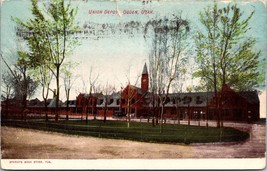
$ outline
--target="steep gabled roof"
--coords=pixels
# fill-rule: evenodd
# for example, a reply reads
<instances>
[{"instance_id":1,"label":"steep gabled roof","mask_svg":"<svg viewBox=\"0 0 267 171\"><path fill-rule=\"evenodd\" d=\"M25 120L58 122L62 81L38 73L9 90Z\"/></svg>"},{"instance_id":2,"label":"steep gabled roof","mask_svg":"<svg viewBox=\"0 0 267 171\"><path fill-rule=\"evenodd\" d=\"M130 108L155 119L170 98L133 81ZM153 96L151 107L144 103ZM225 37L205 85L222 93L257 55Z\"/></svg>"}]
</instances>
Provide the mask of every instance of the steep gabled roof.
<instances>
[{"instance_id":1,"label":"steep gabled roof","mask_svg":"<svg viewBox=\"0 0 267 171\"><path fill-rule=\"evenodd\" d=\"M91 93L91 95L91 96L95 97L99 97L104 95L101 93ZM90 95L90 94L82 93L80 93L79 96L84 96L82 97L88 98Z\"/></svg>"},{"instance_id":2,"label":"steep gabled roof","mask_svg":"<svg viewBox=\"0 0 267 171\"><path fill-rule=\"evenodd\" d=\"M257 91L246 91L236 92L232 89L231 88L231 87L226 84L223 87L224 94L225 93L227 94L228 93L232 94L231 93L238 95L236 96L240 96L245 99L248 103L252 104L256 104L259 103L259 99Z\"/></svg>"},{"instance_id":3,"label":"steep gabled roof","mask_svg":"<svg viewBox=\"0 0 267 171\"><path fill-rule=\"evenodd\" d=\"M46 107L51 108L55 108L56 106L56 98L55 98L51 99L51 100L48 106ZM59 105L58 103L59 107L62 105L62 101L60 99L59 101Z\"/></svg>"},{"instance_id":4,"label":"steep gabled roof","mask_svg":"<svg viewBox=\"0 0 267 171\"><path fill-rule=\"evenodd\" d=\"M259 104L259 100L258 93L255 91L245 91L237 93L245 99L245 100L251 104Z\"/></svg>"},{"instance_id":5,"label":"steep gabled roof","mask_svg":"<svg viewBox=\"0 0 267 171\"><path fill-rule=\"evenodd\" d=\"M28 101L28 106L36 106L40 104L42 102L37 98L33 99L32 99Z\"/></svg>"},{"instance_id":6,"label":"steep gabled roof","mask_svg":"<svg viewBox=\"0 0 267 171\"><path fill-rule=\"evenodd\" d=\"M136 90L138 94L145 94L147 92L141 88L134 86L129 84L129 87Z\"/></svg>"}]
</instances>

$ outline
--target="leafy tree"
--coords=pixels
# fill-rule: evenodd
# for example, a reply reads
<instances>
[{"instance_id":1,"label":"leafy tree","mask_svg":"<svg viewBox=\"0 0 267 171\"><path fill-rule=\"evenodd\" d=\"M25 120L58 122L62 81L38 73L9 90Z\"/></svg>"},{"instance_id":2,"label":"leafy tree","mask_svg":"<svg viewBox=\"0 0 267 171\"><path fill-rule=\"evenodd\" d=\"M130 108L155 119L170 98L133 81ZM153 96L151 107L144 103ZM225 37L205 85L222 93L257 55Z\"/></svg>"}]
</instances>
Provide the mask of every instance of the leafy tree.
<instances>
[{"instance_id":1,"label":"leafy tree","mask_svg":"<svg viewBox=\"0 0 267 171\"><path fill-rule=\"evenodd\" d=\"M38 82L34 81L31 77L29 73L29 70L27 66L27 60L26 62L27 54L24 52L18 51L18 56L17 64L12 69L9 65L4 59L2 56L2 58L4 62L8 68L10 72L11 73L5 76L7 77L4 77L5 84L9 83L7 84L10 86L7 90L7 92L10 96L11 91L13 91L15 100L17 100L17 102L19 102L18 106L21 106L23 110L25 110L27 106L27 99L30 99L31 96L33 96L38 86ZM24 117L22 114L22 118Z\"/></svg>"},{"instance_id":2,"label":"leafy tree","mask_svg":"<svg viewBox=\"0 0 267 171\"><path fill-rule=\"evenodd\" d=\"M27 53L19 51L18 53L19 57L15 66L14 75L15 85L14 83L15 91L15 96L19 101L23 101L22 102L23 109L26 109L27 103L27 99L30 99L31 96L33 96L38 86L38 82L33 80L31 76L30 77L29 69L27 63L28 61L26 60L28 56L27 57Z\"/></svg>"},{"instance_id":3,"label":"leafy tree","mask_svg":"<svg viewBox=\"0 0 267 171\"><path fill-rule=\"evenodd\" d=\"M50 68L56 80L56 115L55 119L58 120L59 95L60 85L59 78L60 80L60 69L67 55L71 53L71 52L77 44L77 40L74 39L72 35L78 28L75 24L75 17L77 13L77 9L72 8L70 2L66 5L64 0L51 0L50 5L42 10L39 9L37 0L32 0L32 9L33 18L28 20L29 21L24 22L17 18L14 19L20 28L31 33L23 38L27 41L30 50L29 61L29 65L40 65L44 62L41 61L48 60L49 62Z\"/></svg>"},{"instance_id":4,"label":"leafy tree","mask_svg":"<svg viewBox=\"0 0 267 171\"><path fill-rule=\"evenodd\" d=\"M32 10L38 17L35 18L35 20L31 20L26 23L24 23L20 20L17 18L13 19L17 22L18 26L18 31L22 31L22 30L29 33L28 35L24 35L24 39L26 40L30 50L27 54L27 59L26 57L28 67L31 69L31 73L34 77L34 79L38 81L42 87L42 97L44 101L45 113L46 117L46 121L48 121L47 106L48 106L47 101L49 93L49 91L55 91L50 88L51 82L52 81L55 68L50 57L48 41L46 41L46 31L44 18L40 12L38 10L37 1L32 1Z\"/></svg>"},{"instance_id":5,"label":"leafy tree","mask_svg":"<svg viewBox=\"0 0 267 171\"><path fill-rule=\"evenodd\" d=\"M39 83L42 87L42 97L44 101L45 113L46 117L46 121L48 121L48 115L47 111L48 111L47 105L48 107L47 99L48 101L49 92L52 91L53 93L54 89L53 91L50 86L53 79L53 66L49 60L41 60L33 64L33 66L30 66L31 70L32 71L30 71L36 81L40 82ZM40 50L35 53L31 54L32 55L36 55L36 57L37 58L43 55L43 57L48 57L44 54L48 53L44 50ZM37 42L35 43L39 43L41 42ZM35 58L35 57L31 56L34 58ZM39 45L38 47L40 47Z\"/></svg>"},{"instance_id":6,"label":"leafy tree","mask_svg":"<svg viewBox=\"0 0 267 171\"><path fill-rule=\"evenodd\" d=\"M217 92L222 90L223 85L227 84L235 90L239 91L248 90L252 90L257 85L260 78L259 67L259 59L260 51L257 52L253 50L256 42L254 38L247 36L247 33L249 29L249 22L255 12L250 13L247 17L243 16L243 12L238 8L236 4L229 3L226 7L218 8L217 2L213 5L206 8L199 14L202 25L204 29L197 31L195 38L197 56L196 61L198 63L199 69L194 74L195 77L200 77L205 83L204 85L208 87L213 87L215 95L215 103L217 114L218 127L222 126L222 119L218 109L222 107L222 103Z\"/></svg>"}]
</instances>

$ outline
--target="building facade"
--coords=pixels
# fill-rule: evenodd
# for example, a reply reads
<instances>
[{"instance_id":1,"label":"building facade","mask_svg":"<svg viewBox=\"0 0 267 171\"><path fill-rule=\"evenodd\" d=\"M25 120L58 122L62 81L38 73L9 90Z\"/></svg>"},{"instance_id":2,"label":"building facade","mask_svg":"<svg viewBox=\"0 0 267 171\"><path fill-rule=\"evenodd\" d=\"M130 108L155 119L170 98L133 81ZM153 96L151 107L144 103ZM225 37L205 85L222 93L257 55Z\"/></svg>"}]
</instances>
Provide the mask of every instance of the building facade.
<instances>
[{"instance_id":1,"label":"building facade","mask_svg":"<svg viewBox=\"0 0 267 171\"><path fill-rule=\"evenodd\" d=\"M259 120L259 100L257 91L238 92L233 91L228 85L224 85L222 89L218 94L220 98L220 104L216 110L214 92L199 92L177 93L169 94L165 101L163 109L163 117L173 119L207 119L214 120L218 118L218 110L223 120L236 121L255 121ZM89 95L81 94L77 96L76 108L78 112L96 113L101 116L103 114L103 110L107 110L108 116L126 116L127 113L132 117L138 118L143 117L159 116L162 107L159 102L158 95L154 99L154 104L152 104L152 95L149 91L149 74L147 70L147 65L145 64L143 68L141 80L141 88L129 84L120 92L114 92L106 98L102 93Z\"/></svg>"}]
</instances>

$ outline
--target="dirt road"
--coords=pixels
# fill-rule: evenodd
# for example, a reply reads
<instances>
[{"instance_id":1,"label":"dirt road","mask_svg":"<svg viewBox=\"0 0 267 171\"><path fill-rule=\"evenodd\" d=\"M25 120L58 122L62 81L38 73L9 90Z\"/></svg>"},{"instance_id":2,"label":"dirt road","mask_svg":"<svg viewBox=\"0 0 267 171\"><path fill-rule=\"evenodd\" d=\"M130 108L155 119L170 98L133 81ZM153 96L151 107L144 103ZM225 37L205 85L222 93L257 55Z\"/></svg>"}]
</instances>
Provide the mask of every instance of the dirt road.
<instances>
[{"instance_id":1,"label":"dirt road","mask_svg":"<svg viewBox=\"0 0 267 171\"><path fill-rule=\"evenodd\" d=\"M257 158L265 156L265 125L252 124L252 125L244 124L246 125L239 125L241 129L249 130L251 133L251 138L244 142L233 143L193 144L189 145L177 144L178 145L165 144L147 143L124 140L116 140L88 137L69 135L26 129L6 127L1 127L1 140L2 158L7 159L128 159L132 158L141 159L161 159L165 158L167 159L190 158Z\"/></svg>"}]
</instances>

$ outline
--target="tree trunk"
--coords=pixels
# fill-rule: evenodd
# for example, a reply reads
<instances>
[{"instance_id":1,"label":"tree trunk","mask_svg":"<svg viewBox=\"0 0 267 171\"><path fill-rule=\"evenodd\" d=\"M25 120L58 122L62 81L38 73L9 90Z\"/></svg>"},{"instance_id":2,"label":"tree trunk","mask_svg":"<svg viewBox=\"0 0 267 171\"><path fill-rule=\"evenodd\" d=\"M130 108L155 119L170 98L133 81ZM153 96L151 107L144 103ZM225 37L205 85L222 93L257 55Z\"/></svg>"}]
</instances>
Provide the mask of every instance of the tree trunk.
<instances>
[{"instance_id":1,"label":"tree trunk","mask_svg":"<svg viewBox=\"0 0 267 171\"><path fill-rule=\"evenodd\" d=\"M181 116L181 111L182 110L178 109L178 123L180 126L181 122L180 124Z\"/></svg>"},{"instance_id":2,"label":"tree trunk","mask_svg":"<svg viewBox=\"0 0 267 171\"><path fill-rule=\"evenodd\" d=\"M200 112L198 110L198 126L200 126L201 116Z\"/></svg>"},{"instance_id":3,"label":"tree trunk","mask_svg":"<svg viewBox=\"0 0 267 171\"><path fill-rule=\"evenodd\" d=\"M181 115L180 117L180 111L176 105L177 118L177 124L180 125L180 119Z\"/></svg>"},{"instance_id":4,"label":"tree trunk","mask_svg":"<svg viewBox=\"0 0 267 171\"><path fill-rule=\"evenodd\" d=\"M164 103L162 103L161 112L160 125L160 133L164 132L163 131L163 119L164 107Z\"/></svg>"},{"instance_id":5,"label":"tree trunk","mask_svg":"<svg viewBox=\"0 0 267 171\"><path fill-rule=\"evenodd\" d=\"M6 101L6 114L5 118L8 119L9 113L9 98L7 98Z\"/></svg>"},{"instance_id":6,"label":"tree trunk","mask_svg":"<svg viewBox=\"0 0 267 171\"><path fill-rule=\"evenodd\" d=\"M221 125L219 126L223 127L224 127L223 121L224 123L223 118L223 113L221 113Z\"/></svg>"},{"instance_id":7,"label":"tree trunk","mask_svg":"<svg viewBox=\"0 0 267 171\"><path fill-rule=\"evenodd\" d=\"M23 98L22 101L23 105L23 109L22 120L26 120L27 114L27 108L26 110L27 106L27 96L24 92L23 94Z\"/></svg>"},{"instance_id":8,"label":"tree trunk","mask_svg":"<svg viewBox=\"0 0 267 171\"><path fill-rule=\"evenodd\" d=\"M190 116L190 112L188 110L188 125L190 125L190 118L191 120Z\"/></svg>"},{"instance_id":9,"label":"tree trunk","mask_svg":"<svg viewBox=\"0 0 267 171\"><path fill-rule=\"evenodd\" d=\"M48 121L48 112L47 103L47 99L44 99L45 107L45 119L47 123Z\"/></svg>"},{"instance_id":10,"label":"tree trunk","mask_svg":"<svg viewBox=\"0 0 267 171\"><path fill-rule=\"evenodd\" d=\"M159 107L157 105L156 110L156 125L158 125L159 121L158 123L159 117Z\"/></svg>"},{"instance_id":11,"label":"tree trunk","mask_svg":"<svg viewBox=\"0 0 267 171\"><path fill-rule=\"evenodd\" d=\"M67 104L66 115L66 119L68 122L69 118L69 97L70 89L68 89L67 92L66 96L67 94Z\"/></svg>"},{"instance_id":12,"label":"tree trunk","mask_svg":"<svg viewBox=\"0 0 267 171\"><path fill-rule=\"evenodd\" d=\"M94 111L95 109L95 108L94 104L95 105L93 100L92 111L92 112L94 116L94 120L96 120L96 112Z\"/></svg>"},{"instance_id":13,"label":"tree trunk","mask_svg":"<svg viewBox=\"0 0 267 171\"><path fill-rule=\"evenodd\" d=\"M152 116L152 125L154 128L155 124L155 113L156 115L155 106L155 98L153 93L153 97L152 102L153 104L152 109L153 107L152 113L153 111Z\"/></svg>"},{"instance_id":14,"label":"tree trunk","mask_svg":"<svg viewBox=\"0 0 267 171\"><path fill-rule=\"evenodd\" d=\"M188 118L188 125L190 125L191 119L191 112L189 104L188 107L188 112L187 110Z\"/></svg>"},{"instance_id":15,"label":"tree trunk","mask_svg":"<svg viewBox=\"0 0 267 171\"><path fill-rule=\"evenodd\" d=\"M88 99L86 102L85 114L86 112L86 122L88 125L88 114L87 110L88 106Z\"/></svg>"},{"instance_id":16,"label":"tree trunk","mask_svg":"<svg viewBox=\"0 0 267 171\"><path fill-rule=\"evenodd\" d=\"M220 112L219 110L220 120L220 127L223 127L223 109L222 111L223 107L222 101L223 101L225 96L223 87L222 86L221 92L221 96L219 98L219 108Z\"/></svg>"},{"instance_id":17,"label":"tree trunk","mask_svg":"<svg viewBox=\"0 0 267 171\"><path fill-rule=\"evenodd\" d=\"M106 121L106 107L104 110L104 124Z\"/></svg>"},{"instance_id":18,"label":"tree trunk","mask_svg":"<svg viewBox=\"0 0 267 171\"><path fill-rule=\"evenodd\" d=\"M213 63L213 67L214 73L213 72L214 82L214 87L215 101L215 112L217 116L217 126L219 129L220 125L220 120L218 110L218 101L217 86L217 81L216 74L215 63Z\"/></svg>"},{"instance_id":19,"label":"tree trunk","mask_svg":"<svg viewBox=\"0 0 267 171\"><path fill-rule=\"evenodd\" d=\"M66 119L68 122L69 118L69 111L66 111Z\"/></svg>"},{"instance_id":20,"label":"tree trunk","mask_svg":"<svg viewBox=\"0 0 267 171\"><path fill-rule=\"evenodd\" d=\"M127 106L127 119L128 117L127 122L127 126L129 129L130 125L130 99L128 99Z\"/></svg>"},{"instance_id":21,"label":"tree trunk","mask_svg":"<svg viewBox=\"0 0 267 171\"><path fill-rule=\"evenodd\" d=\"M221 99L220 99L219 103L220 101L218 113L219 117L219 127L223 127L223 121L222 116L222 112Z\"/></svg>"},{"instance_id":22,"label":"tree trunk","mask_svg":"<svg viewBox=\"0 0 267 171\"><path fill-rule=\"evenodd\" d=\"M55 117L55 121L58 121L59 117L59 89L60 91L59 86L60 88L59 81L59 74L60 70L59 72L60 68L60 65L58 64L56 64L56 87L57 85L56 94L56 107L55 111L56 113Z\"/></svg>"},{"instance_id":23,"label":"tree trunk","mask_svg":"<svg viewBox=\"0 0 267 171\"><path fill-rule=\"evenodd\" d=\"M96 120L96 116L94 111L94 107L95 101L94 103L94 98L92 98L92 102L91 106L92 104L91 111L91 112L94 116L94 120Z\"/></svg>"},{"instance_id":24,"label":"tree trunk","mask_svg":"<svg viewBox=\"0 0 267 171\"><path fill-rule=\"evenodd\" d=\"M206 127L208 127L208 105L207 105L207 107L206 107ZM207 103L208 104L208 103Z\"/></svg>"}]
</instances>

